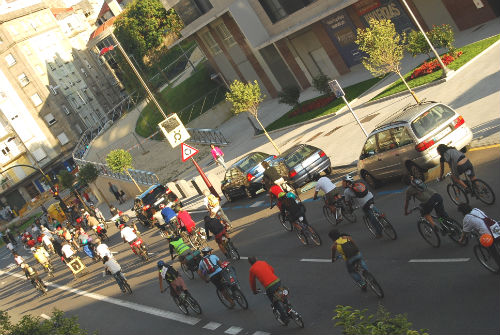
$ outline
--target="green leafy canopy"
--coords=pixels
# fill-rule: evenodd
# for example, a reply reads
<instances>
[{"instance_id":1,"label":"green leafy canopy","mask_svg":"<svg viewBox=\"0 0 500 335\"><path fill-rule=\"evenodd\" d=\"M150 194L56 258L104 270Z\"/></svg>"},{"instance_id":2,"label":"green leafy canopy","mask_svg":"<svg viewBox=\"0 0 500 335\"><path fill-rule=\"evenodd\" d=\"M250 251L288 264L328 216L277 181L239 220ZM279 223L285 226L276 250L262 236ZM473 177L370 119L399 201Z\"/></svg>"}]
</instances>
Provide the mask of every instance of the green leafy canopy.
<instances>
[{"instance_id":1,"label":"green leafy canopy","mask_svg":"<svg viewBox=\"0 0 500 335\"><path fill-rule=\"evenodd\" d=\"M99 173L96 167L91 163L87 163L87 164L79 169L78 178L79 182L85 185L92 183L98 178L99 174Z\"/></svg>"},{"instance_id":2,"label":"green leafy canopy","mask_svg":"<svg viewBox=\"0 0 500 335\"><path fill-rule=\"evenodd\" d=\"M62 170L57 176L59 182L63 188L67 188L71 189L73 188L73 184L75 180L75 176L66 170Z\"/></svg>"},{"instance_id":3,"label":"green leafy canopy","mask_svg":"<svg viewBox=\"0 0 500 335\"><path fill-rule=\"evenodd\" d=\"M260 87L256 80L252 83L250 82L246 84L236 79L230 86L230 91L226 93L226 100L232 103L232 111L235 115L246 111L253 115L253 116L257 118L258 106L263 100L264 97L261 92Z\"/></svg>"},{"instance_id":4,"label":"green leafy canopy","mask_svg":"<svg viewBox=\"0 0 500 335\"><path fill-rule=\"evenodd\" d=\"M121 173L127 170L132 168L132 157L129 152L122 149L118 149L110 152L106 157L106 161L108 165L113 171L117 173Z\"/></svg>"}]
</instances>

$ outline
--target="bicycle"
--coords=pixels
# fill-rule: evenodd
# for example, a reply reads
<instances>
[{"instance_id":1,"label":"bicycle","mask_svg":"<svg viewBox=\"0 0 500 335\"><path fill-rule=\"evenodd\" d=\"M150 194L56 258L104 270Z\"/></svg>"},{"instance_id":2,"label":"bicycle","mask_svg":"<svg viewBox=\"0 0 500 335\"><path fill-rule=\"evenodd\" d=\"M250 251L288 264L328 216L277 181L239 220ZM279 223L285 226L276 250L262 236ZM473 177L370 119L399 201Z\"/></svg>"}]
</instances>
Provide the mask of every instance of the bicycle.
<instances>
[{"instance_id":1,"label":"bicycle","mask_svg":"<svg viewBox=\"0 0 500 335\"><path fill-rule=\"evenodd\" d=\"M353 267L354 269L360 276L365 282L367 286L368 287L380 298L384 298L384 292L382 288L373 275L367 270L363 269L360 258L353 263ZM343 259L343 257L339 255L338 254L337 259ZM357 281L358 286L362 287Z\"/></svg>"},{"instance_id":2,"label":"bicycle","mask_svg":"<svg viewBox=\"0 0 500 335\"><path fill-rule=\"evenodd\" d=\"M106 269L106 273L107 275L111 275L115 278L118 279L118 285L119 287L122 291L124 293L132 294L132 290L126 279L126 278L122 272L120 271L119 271L113 275L112 275L110 271Z\"/></svg>"},{"instance_id":3,"label":"bicycle","mask_svg":"<svg viewBox=\"0 0 500 335\"><path fill-rule=\"evenodd\" d=\"M369 209L376 219L380 225L383 232L387 237L393 240L397 240L397 234L395 230L390 222L386 217L385 213L379 211L373 203L369 205ZM366 214L363 216L363 220L366 226L373 236L377 236L377 232L375 228L372 224L371 221Z\"/></svg>"},{"instance_id":4,"label":"bicycle","mask_svg":"<svg viewBox=\"0 0 500 335\"><path fill-rule=\"evenodd\" d=\"M222 244L224 247L225 251L225 255L227 259L239 260L240 259L240 255L237 249L234 245L231 239L225 237L227 236L223 235L222 238Z\"/></svg>"},{"instance_id":5,"label":"bicycle","mask_svg":"<svg viewBox=\"0 0 500 335\"><path fill-rule=\"evenodd\" d=\"M227 231L228 231L234 228L233 227L230 221L228 221L222 218L220 206L218 206L213 209L214 210L209 210L209 216L212 217L212 216L221 222ZM214 213L215 211L215 215Z\"/></svg>"},{"instance_id":6,"label":"bicycle","mask_svg":"<svg viewBox=\"0 0 500 335\"><path fill-rule=\"evenodd\" d=\"M45 295L48 291L47 287L46 286L40 278L35 274L30 274L29 277L29 279L36 290L40 291L42 295Z\"/></svg>"},{"instance_id":7,"label":"bicycle","mask_svg":"<svg viewBox=\"0 0 500 335\"><path fill-rule=\"evenodd\" d=\"M184 292L178 293L176 289L175 289L169 284L167 289L171 289L170 290L175 293L171 296L177 306L184 314L188 315L190 309L197 314L201 314L202 310L200 304L192 296L189 292Z\"/></svg>"},{"instance_id":8,"label":"bicycle","mask_svg":"<svg viewBox=\"0 0 500 335\"><path fill-rule=\"evenodd\" d=\"M447 186L447 192L450 198L455 205L459 205L460 203L464 203L468 204L469 200L468 193L482 202L487 205L491 205L494 204L496 198L494 193L490 186L486 182L482 180L477 178L472 181L469 175L471 171L467 170L464 174L465 178L463 179L459 177L466 186L467 184L467 188L465 189L451 178L451 182ZM448 173L445 177L451 176L451 173Z\"/></svg>"},{"instance_id":9,"label":"bicycle","mask_svg":"<svg viewBox=\"0 0 500 335\"><path fill-rule=\"evenodd\" d=\"M232 308L235 306L225 297L227 296L237 303L240 307L244 309L248 309L248 303L246 298L241 290L237 279L235 270L227 260L221 264L222 272L223 290L216 289L217 295L222 304L228 308Z\"/></svg>"},{"instance_id":10,"label":"bicycle","mask_svg":"<svg viewBox=\"0 0 500 335\"><path fill-rule=\"evenodd\" d=\"M336 211L334 214L331 209L327 202L326 196L323 196L324 205L323 206L323 213L329 223L337 225L340 221L340 218L345 218L352 223L356 222L357 218L351 203L346 202L344 197L339 197L341 198L336 199L335 203Z\"/></svg>"},{"instance_id":11,"label":"bicycle","mask_svg":"<svg viewBox=\"0 0 500 335\"><path fill-rule=\"evenodd\" d=\"M320 246L322 242L319 234L315 231L313 227L307 224L303 216L300 216L293 224L298 238L301 243L305 245L309 245L309 240L312 240L316 246Z\"/></svg>"},{"instance_id":12,"label":"bicycle","mask_svg":"<svg viewBox=\"0 0 500 335\"><path fill-rule=\"evenodd\" d=\"M194 273L198 270L199 264L201 260L201 254L199 250L196 250L191 253L187 255L183 261L181 263L181 267L183 271L190 280L194 279Z\"/></svg>"},{"instance_id":13,"label":"bicycle","mask_svg":"<svg viewBox=\"0 0 500 335\"><path fill-rule=\"evenodd\" d=\"M273 299L271 306L274 315L276 319L281 325L286 326L288 325L290 319L292 319L300 328L304 328L304 323L302 318L300 314L294 310L291 304L288 299L289 290L286 287L280 286L274 294ZM257 292L267 295L267 294L259 289L258 288Z\"/></svg>"},{"instance_id":14,"label":"bicycle","mask_svg":"<svg viewBox=\"0 0 500 335\"><path fill-rule=\"evenodd\" d=\"M49 260L48 262L44 263L40 263L40 264L43 268L43 270L47 273L49 277L54 277L53 268L53 267Z\"/></svg>"},{"instance_id":15,"label":"bicycle","mask_svg":"<svg viewBox=\"0 0 500 335\"><path fill-rule=\"evenodd\" d=\"M287 210L285 210L284 213L280 211L278 214L278 218L281 224L285 229L286 230L290 232L293 231L293 225L289 218L289 214ZM305 213L305 207L299 199L298 204L302 209L302 212ZM274 206L273 202L272 204L273 199L271 197L271 210Z\"/></svg>"},{"instance_id":16,"label":"bicycle","mask_svg":"<svg viewBox=\"0 0 500 335\"><path fill-rule=\"evenodd\" d=\"M141 238L137 238L136 240L130 243L133 252L141 258L144 262L148 262L149 261L149 257L148 250L145 244Z\"/></svg>"},{"instance_id":17,"label":"bicycle","mask_svg":"<svg viewBox=\"0 0 500 335\"><path fill-rule=\"evenodd\" d=\"M206 234L205 229L200 227L201 228L195 228L190 234L186 231L181 231L181 236L183 240L190 243L193 248L197 249L201 249L207 246L208 246Z\"/></svg>"},{"instance_id":18,"label":"bicycle","mask_svg":"<svg viewBox=\"0 0 500 335\"><path fill-rule=\"evenodd\" d=\"M475 232L465 235L469 238L475 239L477 242L473 249L474 254L479 263L485 268L489 271L495 274L500 274L500 241L494 241L493 245L488 248L483 246L479 241L479 236Z\"/></svg>"},{"instance_id":19,"label":"bicycle","mask_svg":"<svg viewBox=\"0 0 500 335\"><path fill-rule=\"evenodd\" d=\"M433 247L437 248L441 245L441 240L438 232L441 231L442 236L448 235L453 241L459 245L464 246L467 244L468 239L466 239L461 243L460 239L462 232L461 225L452 218L440 218L436 216L430 215L435 223L439 224L440 228L438 229L430 223L424 217L422 212L422 208L420 206L412 209L410 212L419 211L420 215L418 220L417 225L419 232L425 241Z\"/></svg>"}]
</instances>

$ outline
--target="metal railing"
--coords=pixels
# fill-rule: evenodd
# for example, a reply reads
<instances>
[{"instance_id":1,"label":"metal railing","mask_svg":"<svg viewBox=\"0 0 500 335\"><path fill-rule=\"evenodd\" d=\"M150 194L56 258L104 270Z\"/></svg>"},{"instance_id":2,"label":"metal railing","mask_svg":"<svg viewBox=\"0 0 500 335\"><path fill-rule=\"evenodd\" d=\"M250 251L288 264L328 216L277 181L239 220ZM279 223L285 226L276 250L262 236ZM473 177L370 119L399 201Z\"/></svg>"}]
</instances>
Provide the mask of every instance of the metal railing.
<instances>
[{"instance_id":1,"label":"metal railing","mask_svg":"<svg viewBox=\"0 0 500 335\"><path fill-rule=\"evenodd\" d=\"M185 142L192 143L209 145L211 144L224 146L222 145L228 145L230 142L223 134L220 130L210 129L186 128L191 136L191 138Z\"/></svg>"}]
</instances>

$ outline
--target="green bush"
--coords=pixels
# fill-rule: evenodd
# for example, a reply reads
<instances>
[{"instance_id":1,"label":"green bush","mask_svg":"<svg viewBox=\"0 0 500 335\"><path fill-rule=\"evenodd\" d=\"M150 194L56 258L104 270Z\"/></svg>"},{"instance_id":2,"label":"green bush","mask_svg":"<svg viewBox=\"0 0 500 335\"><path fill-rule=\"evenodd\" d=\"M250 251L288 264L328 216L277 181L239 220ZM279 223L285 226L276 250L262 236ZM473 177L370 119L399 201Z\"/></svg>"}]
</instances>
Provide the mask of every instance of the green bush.
<instances>
[{"instance_id":1,"label":"green bush","mask_svg":"<svg viewBox=\"0 0 500 335\"><path fill-rule=\"evenodd\" d=\"M428 37L435 48L446 48L449 52L453 53L455 49L454 46L455 39L453 30L451 26L447 24L444 24L439 26L434 26L432 30L427 33Z\"/></svg>"},{"instance_id":2,"label":"green bush","mask_svg":"<svg viewBox=\"0 0 500 335\"><path fill-rule=\"evenodd\" d=\"M299 103L300 94L300 90L299 87L295 86L284 87L283 91L279 92L278 96L279 98L279 103L285 104L289 105L293 107L297 106Z\"/></svg>"},{"instance_id":3,"label":"green bush","mask_svg":"<svg viewBox=\"0 0 500 335\"><path fill-rule=\"evenodd\" d=\"M406 50L411 53L414 57L420 54L427 54L430 59L430 52L431 50L429 45L425 39L425 38L422 32L413 30L408 34L407 39L407 41Z\"/></svg>"},{"instance_id":4,"label":"green bush","mask_svg":"<svg viewBox=\"0 0 500 335\"><path fill-rule=\"evenodd\" d=\"M407 320L407 315L399 314L392 316L380 304L375 315L366 316L367 309L360 310L354 309L350 306L337 305L335 310L336 314L333 318L335 320L339 320L334 324L343 328L343 334L352 335L366 334L389 335L396 335L400 334L409 335L428 335L425 329L417 330L410 329L412 323Z\"/></svg>"},{"instance_id":5,"label":"green bush","mask_svg":"<svg viewBox=\"0 0 500 335\"><path fill-rule=\"evenodd\" d=\"M316 90L322 94L327 94L331 93L331 89L328 83L331 79L329 77L323 74L321 74L321 75L314 77L312 82L313 86Z\"/></svg>"}]
</instances>

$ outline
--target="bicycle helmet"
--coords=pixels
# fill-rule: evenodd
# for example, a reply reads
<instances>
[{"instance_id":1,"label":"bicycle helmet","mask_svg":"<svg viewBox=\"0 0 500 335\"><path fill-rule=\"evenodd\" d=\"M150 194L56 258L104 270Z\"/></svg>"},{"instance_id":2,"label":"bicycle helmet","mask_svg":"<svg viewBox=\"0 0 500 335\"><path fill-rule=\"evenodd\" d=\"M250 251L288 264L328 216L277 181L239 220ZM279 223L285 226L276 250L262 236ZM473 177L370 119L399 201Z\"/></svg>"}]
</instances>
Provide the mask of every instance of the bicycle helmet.
<instances>
[{"instance_id":1,"label":"bicycle helmet","mask_svg":"<svg viewBox=\"0 0 500 335\"><path fill-rule=\"evenodd\" d=\"M157 262L158 269L162 269L165 265L164 261L161 260Z\"/></svg>"},{"instance_id":2,"label":"bicycle helmet","mask_svg":"<svg viewBox=\"0 0 500 335\"><path fill-rule=\"evenodd\" d=\"M93 241L97 244L100 244L101 242L102 241L98 238Z\"/></svg>"},{"instance_id":3,"label":"bicycle helmet","mask_svg":"<svg viewBox=\"0 0 500 335\"><path fill-rule=\"evenodd\" d=\"M124 224L120 224L119 227L120 230L124 228L126 226Z\"/></svg>"},{"instance_id":4,"label":"bicycle helmet","mask_svg":"<svg viewBox=\"0 0 500 335\"><path fill-rule=\"evenodd\" d=\"M213 249L210 247L206 247L204 248L200 251L204 254L206 254L212 251Z\"/></svg>"},{"instance_id":5,"label":"bicycle helmet","mask_svg":"<svg viewBox=\"0 0 500 335\"><path fill-rule=\"evenodd\" d=\"M349 175L344 176L343 181L349 182L352 183L354 182L354 180L352 176L348 174Z\"/></svg>"}]
</instances>

